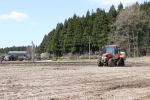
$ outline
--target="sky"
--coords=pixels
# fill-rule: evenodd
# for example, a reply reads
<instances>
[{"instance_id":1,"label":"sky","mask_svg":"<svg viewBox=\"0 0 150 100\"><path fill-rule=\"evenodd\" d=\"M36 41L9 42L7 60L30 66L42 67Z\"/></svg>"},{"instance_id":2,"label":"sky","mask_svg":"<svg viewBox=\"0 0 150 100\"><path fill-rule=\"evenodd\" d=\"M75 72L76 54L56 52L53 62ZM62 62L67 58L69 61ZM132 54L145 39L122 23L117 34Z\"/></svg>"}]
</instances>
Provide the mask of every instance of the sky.
<instances>
[{"instance_id":1,"label":"sky","mask_svg":"<svg viewBox=\"0 0 150 100\"><path fill-rule=\"evenodd\" d=\"M124 6L130 5L137 2L140 4L142 3L143 5L144 1L145 1L149 2L150 0L0 0L0 48L10 47L17 46L15 47L22 46L26 46L31 45L32 40L35 45L39 46L43 39L45 35L47 35L51 30L55 29L57 24L61 22L64 23L65 19L71 18L75 14L81 17L86 14L88 10L91 12L93 8L94 13L98 7L99 8L104 9L107 13L112 5L112 4L117 8L120 3L121 2Z\"/></svg>"}]
</instances>

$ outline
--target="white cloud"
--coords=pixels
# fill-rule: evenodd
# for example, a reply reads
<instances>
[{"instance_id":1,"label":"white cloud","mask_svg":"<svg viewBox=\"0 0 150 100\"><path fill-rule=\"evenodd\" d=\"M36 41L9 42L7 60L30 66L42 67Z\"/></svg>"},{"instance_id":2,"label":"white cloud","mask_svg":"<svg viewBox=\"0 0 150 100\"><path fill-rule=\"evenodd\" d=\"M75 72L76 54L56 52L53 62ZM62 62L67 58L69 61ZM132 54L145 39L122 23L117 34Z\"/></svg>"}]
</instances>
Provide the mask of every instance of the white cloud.
<instances>
[{"instance_id":1,"label":"white cloud","mask_svg":"<svg viewBox=\"0 0 150 100\"><path fill-rule=\"evenodd\" d=\"M38 25L34 22L30 22L30 25Z\"/></svg>"},{"instance_id":2,"label":"white cloud","mask_svg":"<svg viewBox=\"0 0 150 100\"><path fill-rule=\"evenodd\" d=\"M112 4L116 6L117 6L121 3L120 2L125 6L128 6L126 5L136 3L137 0L92 0L88 0L92 5L97 4L101 6L111 6ZM138 0L139 1L141 0Z\"/></svg>"},{"instance_id":3,"label":"white cloud","mask_svg":"<svg viewBox=\"0 0 150 100\"><path fill-rule=\"evenodd\" d=\"M6 14L0 15L0 19L11 19L16 21L21 22L28 18L29 16L27 14L23 13L16 12L12 12L8 15L4 15Z\"/></svg>"}]
</instances>

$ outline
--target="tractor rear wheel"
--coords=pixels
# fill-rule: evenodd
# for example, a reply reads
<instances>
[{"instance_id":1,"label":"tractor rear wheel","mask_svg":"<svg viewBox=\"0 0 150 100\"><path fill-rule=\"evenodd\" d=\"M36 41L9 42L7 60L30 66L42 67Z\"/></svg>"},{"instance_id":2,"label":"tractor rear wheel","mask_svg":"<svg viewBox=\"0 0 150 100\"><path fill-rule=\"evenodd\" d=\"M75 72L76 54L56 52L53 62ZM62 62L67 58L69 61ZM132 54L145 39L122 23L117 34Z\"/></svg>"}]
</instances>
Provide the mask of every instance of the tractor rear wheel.
<instances>
[{"instance_id":1,"label":"tractor rear wheel","mask_svg":"<svg viewBox=\"0 0 150 100\"><path fill-rule=\"evenodd\" d=\"M117 66L125 66L124 59L123 58L119 58L119 60L117 62Z\"/></svg>"},{"instance_id":2,"label":"tractor rear wheel","mask_svg":"<svg viewBox=\"0 0 150 100\"><path fill-rule=\"evenodd\" d=\"M102 67L103 65L102 61L101 63L101 57L98 61L98 67Z\"/></svg>"},{"instance_id":3,"label":"tractor rear wheel","mask_svg":"<svg viewBox=\"0 0 150 100\"><path fill-rule=\"evenodd\" d=\"M108 66L110 67L115 66L115 62L111 57L108 61Z\"/></svg>"},{"instance_id":4,"label":"tractor rear wheel","mask_svg":"<svg viewBox=\"0 0 150 100\"><path fill-rule=\"evenodd\" d=\"M121 66L121 62L122 64L121 59L122 58L119 58L117 62L117 66Z\"/></svg>"},{"instance_id":5,"label":"tractor rear wheel","mask_svg":"<svg viewBox=\"0 0 150 100\"><path fill-rule=\"evenodd\" d=\"M124 59L122 57L122 65L120 66L125 66Z\"/></svg>"}]
</instances>

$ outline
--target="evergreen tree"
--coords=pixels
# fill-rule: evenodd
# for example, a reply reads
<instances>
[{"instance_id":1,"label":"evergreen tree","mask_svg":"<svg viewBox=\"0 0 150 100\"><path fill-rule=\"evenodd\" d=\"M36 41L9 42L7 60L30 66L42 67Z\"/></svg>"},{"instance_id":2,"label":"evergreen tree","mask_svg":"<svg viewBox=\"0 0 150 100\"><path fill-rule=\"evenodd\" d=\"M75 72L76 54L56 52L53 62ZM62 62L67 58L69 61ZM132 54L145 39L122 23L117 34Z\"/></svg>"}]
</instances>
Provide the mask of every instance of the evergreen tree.
<instances>
[{"instance_id":1,"label":"evergreen tree","mask_svg":"<svg viewBox=\"0 0 150 100\"><path fill-rule=\"evenodd\" d=\"M52 40L52 45L53 43L52 49L53 53L57 56L55 57L61 56L61 43L62 37L59 37L62 35L60 34L63 27L63 24L62 23L58 23L54 34Z\"/></svg>"},{"instance_id":2,"label":"evergreen tree","mask_svg":"<svg viewBox=\"0 0 150 100\"><path fill-rule=\"evenodd\" d=\"M38 48L38 52L41 53L46 52L47 46L47 42L48 40L47 39L48 35L45 35L39 47Z\"/></svg>"},{"instance_id":3,"label":"evergreen tree","mask_svg":"<svg viewBox=\"0 0 150 100\"><path fill-rule=\"evenodd\" d=\"M103 46L106 44L107 44L107 40L108 28L108 23L105 11L98 8L97 10L96 17L94 21L93 29L92 34L92 38L91 36L92 40L91 38L92 46L94 49L94 51L98 50Z\"/></svg>"},{"instance_id":4,"label":"evergreen tree","mask_svg":"<svg viewBox=\"0 0 150 100\"><path fill-rule=\"evenodd\" d=\"M119 13L123 8L123 4L121 2L118 6L117 12L117 16Z\"/></svg>"},{"instance_id":5,"label":"evergreen tree","mask_svg":"<svg viewBox=\"0 0 150 100\"><path fill-rule=\"evenodd\" d=\"M54 43L53 45L53 40L55 32L55 29L54 29L50 32L49 32L47 40L47 47L46 52L51 53L49 54L53 54L53 48L52 50Z\"/></svg>"},{"instance_id":6,"label":"evergreen tree","mask_svg":"<svg viewBox=\"0 0 150 100\"><path fill-rule=\"evenodd\" d=\"M117 12L113 4L110 8L110 9L107 15L108 21L108 23L113 24L111 23L115 22L115 19L117 15Z\"/></svg>"}]
</instances>

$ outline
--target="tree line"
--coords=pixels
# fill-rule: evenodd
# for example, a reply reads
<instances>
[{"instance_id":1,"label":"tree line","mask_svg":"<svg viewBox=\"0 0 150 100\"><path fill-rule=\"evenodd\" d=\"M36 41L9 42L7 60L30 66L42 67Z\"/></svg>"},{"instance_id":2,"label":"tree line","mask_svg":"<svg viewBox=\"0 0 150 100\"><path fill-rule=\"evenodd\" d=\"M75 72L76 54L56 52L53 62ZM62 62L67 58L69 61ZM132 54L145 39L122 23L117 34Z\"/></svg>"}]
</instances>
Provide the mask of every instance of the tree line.
<instances>
[{"instance_id":1,"label":"tree line","mask_svg":"<svg viewBox=\"0 0 150 100\"><path fill-rule=\"evenodd\" d=\"M55 54L56 56L60 56L67 53L79 54L83 54L87 52L88 52L89 40L90 39L91 52L99 51L100 50L102 46L106 45L108 41L108 34L110 30L110 28L109 26L119 13L122 8L123 10L123 6L120 2L120 6L119 4L117 12L113 4L107 14L104 9L97 8L95 13L92 9L92 12L88 11L87 12L85 16L80 17L75 14L74 14L72 18L69 18L64 21L64 23L58 23L55 29L54 29L47 34L49 35L45 35L42 42L41 43L38 47L38 52L40 53L44 52L48 52L51 54Z\"/></svg>"},{"instance_id":2,"label":"tree line","mask_svg":"<svg viewBox=\"0 0 150 100\"><path fill-rule=\"evenodd\" d=\"M33 47L29 45L30 46L19 46L15 47L17 46L3 48L0 48L0 54L4 55L5 54L6 54L10 51L27 51L27 54L31 56L33 49L35 54L36 52L37 54L37 49L36 51L37 46L33 46Z\"/></svg>"},{"instance_id":3,"label":"tree line","mask_svg":"<svg viewBox=\"0 0 150 100\"><path fill-rule=\"evenodd\" d=\"M123 7L122 3L119 4L117 10L115 9L114 5L111 6L109 11L107 12L106 13L104 9L97 8L95 13L92 9L92 11L87 11L86 15L81 17L80 17L75 14L74 14L72 18L69 18L64 21L64 23L58 23L55 29L54 29L47 34L49 35L45 35L42 42L41 43L38 47L38 52L40 53L44 52L48 52L57 56L60 56L67 53L79 54L83 54L87 52L88 52L88 42L90 38L90 40L91 52L95 52L101 50L102 46L104 46L108 44L115 44L120 45L125 52L126 52L129 57L148 55L150 51L150 20L149 21L150 15L150 2L144 2L144 4L138 4L138 2L134 3L136 4L129 5L125 7Z\"/></svg>"},{"instance_id":4,"label":"tree line","mask_svg":"<svg viewBox=\"0 0 150 100\"><path fill-rule=\"evenodd\" d=\"M8 53L10 51L26 51L27 47L28 46L16 46L18 47L14 46L12 47L0 48L0 52L1 54Z\"/></svg>"}]
</instances>

